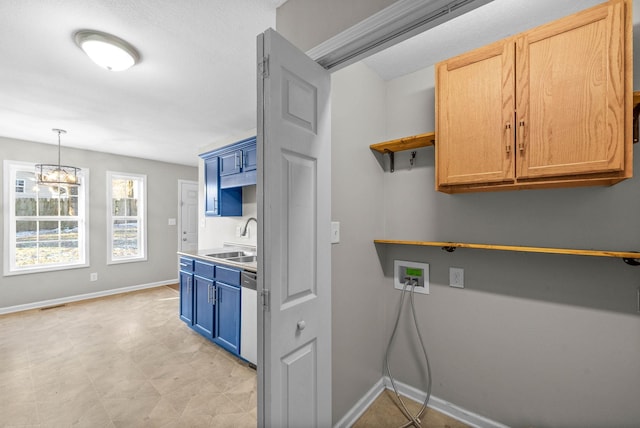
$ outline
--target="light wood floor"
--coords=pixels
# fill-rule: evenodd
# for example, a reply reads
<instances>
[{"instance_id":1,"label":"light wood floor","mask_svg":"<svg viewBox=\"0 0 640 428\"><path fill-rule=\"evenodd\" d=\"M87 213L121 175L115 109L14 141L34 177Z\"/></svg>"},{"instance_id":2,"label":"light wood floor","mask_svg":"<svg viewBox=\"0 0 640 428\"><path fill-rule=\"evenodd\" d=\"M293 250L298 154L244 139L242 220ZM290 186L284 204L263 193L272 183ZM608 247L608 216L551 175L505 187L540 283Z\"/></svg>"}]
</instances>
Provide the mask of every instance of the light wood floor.
<instances>
[{"instance_id":1,"label":"light wood floor","mask_svg":"<svg viewBox=\"0 0 640 428\"><path fill-rule=\"evenodd\" d=\"M152 289L67 305L62 307L0 316L0 427L228 427L256 427L256 372L187 327L178 317L178 293L169 287L160 287Z\"/></svg>"},{"instance_id":2,"label":"light wood floor","mask_svg":"<svg viewBox=\"0 0 640 428\"><path fill-rule=\"evenodd\" d=\"M0 316L0 427L177 427L186 428L209 427L256 427L257 397L256 371L187 327L178 317L178 292L172 287L159 287L146 290L75 303L44 310L35 310ZM387 391L381 395L356 423L355 428L397 427L406 422L395 403L395 398ZM422 426L437 428L462 428L467 426L429 409ZM413 402L411 409L414 413L419 404Z\"/></svg>"}]
</instances>

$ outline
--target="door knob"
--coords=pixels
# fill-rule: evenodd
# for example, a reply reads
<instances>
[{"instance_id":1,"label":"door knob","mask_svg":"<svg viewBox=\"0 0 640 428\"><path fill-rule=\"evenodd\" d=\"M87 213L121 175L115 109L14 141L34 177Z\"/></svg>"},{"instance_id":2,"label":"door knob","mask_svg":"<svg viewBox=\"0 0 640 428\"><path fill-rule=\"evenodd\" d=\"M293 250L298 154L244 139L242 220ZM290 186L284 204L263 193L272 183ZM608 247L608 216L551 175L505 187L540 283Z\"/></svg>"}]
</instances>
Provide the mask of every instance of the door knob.
<instances>
[{"instance_id":1,"label":"door knob","mask_svg":"<svg viewBox=\"0 0 640 428\"><path fill-rule=\"evenodd\" d=\"M297 329L301 331L305 329L306 325L306 322L303 320L302 320L297 323Z\"/></svg>"}]
</instances>

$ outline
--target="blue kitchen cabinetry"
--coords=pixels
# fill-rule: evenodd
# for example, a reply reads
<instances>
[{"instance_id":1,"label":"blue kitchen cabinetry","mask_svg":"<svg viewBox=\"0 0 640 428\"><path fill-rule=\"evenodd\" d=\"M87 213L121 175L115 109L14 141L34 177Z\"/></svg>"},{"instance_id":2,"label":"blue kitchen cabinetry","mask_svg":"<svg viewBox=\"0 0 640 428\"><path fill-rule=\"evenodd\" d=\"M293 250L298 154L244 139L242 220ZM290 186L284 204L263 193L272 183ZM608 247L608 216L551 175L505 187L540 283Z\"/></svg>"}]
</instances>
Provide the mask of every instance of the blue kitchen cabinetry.
<instances>
[{"instance_id":1,"label":"blue kitchen cabinetry","mask_svg":"<svg viewBox=\"0 0 640 428\"><path fill-rule=\"evenodd\" d=\"M219 168L220 158L216 155L206 156L202 155L204 162L205 200L205 216L242 216L242 190L241 187L221 189L220 184Z\"/></svg>"},{"instance_id":2,"label":"blue kitchen cabinetry","mask_svg":"<svg viewBox=\"0 0 640 428\"><path fill-rule=\"evenodd\" d=\"M257 154L256 137L252 137L210 152L199 155L204 161L205 183L205 216L242 216L242 187L257 184Z\"/></svg>"},{"instance_id":3,"label":"blue kitchen cabinetry","mask_svg":"<svg viewBox=\"0 0 640 428\"><path fill-rule=\"evenodd\" d=\"M193 272L194 260L182 256L180 259L179 283L180 293L180 318L189 325L193 325Z\"/></svg>"},{"instance_id":4,"label":"blue kitchen cabinetry","mask_svg":"<svg viewBox=\"0 0 640 428\"><path fill-rule=\"evenodd\" d=\"M240 270L196 259L192 261L191 287L190 295L185 294L190 290L182 286L183 278L182 263L184 257L181 257L181 299L180 317L195 331L236 355L240 354L240 297ZM188 305L188 301L192 304L189 318L182 315L188 311L183 305Z\"/></svg>"}]
</instances>

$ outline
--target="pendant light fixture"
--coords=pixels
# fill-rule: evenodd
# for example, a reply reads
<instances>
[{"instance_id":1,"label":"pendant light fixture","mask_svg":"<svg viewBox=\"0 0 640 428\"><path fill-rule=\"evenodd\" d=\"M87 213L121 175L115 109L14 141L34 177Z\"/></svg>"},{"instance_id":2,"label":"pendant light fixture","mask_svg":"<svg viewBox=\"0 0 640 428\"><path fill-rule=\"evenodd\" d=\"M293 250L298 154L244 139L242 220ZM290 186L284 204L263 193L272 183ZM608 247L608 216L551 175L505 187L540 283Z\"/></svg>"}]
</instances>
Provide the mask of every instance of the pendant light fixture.
<instances>
[{"instance_id":1,"label":"pendant light fixture","mask_svg":"<svg viewBox=\"0 0 640 428\"><path fill-rule=\"evenodd\" d=\"M140 60L140 56L136 49L130 44L124 40L113 35L99 31L89 30L80 30L74 34L74 39L76 43L87 55L93 61L100 66L111 71L123 71L133 66Z\"/></svg>"},{"instance_id":2,"label":"pendant light fixture","mask_svg":"<svg viewBox=\"0 0 640 428\"><path fill-rule=\"evenodd\" d=\"M39 185L55 186L79 186L80 183L78 174L81 168L70 166L61 165L60 155L61 149L61 143L60 138L61 134L66 134L66 131L62 129L55 129L51 129L58 134L58 164L37 164L35 167L36 178Z\"/></svg>"}]
</instances>

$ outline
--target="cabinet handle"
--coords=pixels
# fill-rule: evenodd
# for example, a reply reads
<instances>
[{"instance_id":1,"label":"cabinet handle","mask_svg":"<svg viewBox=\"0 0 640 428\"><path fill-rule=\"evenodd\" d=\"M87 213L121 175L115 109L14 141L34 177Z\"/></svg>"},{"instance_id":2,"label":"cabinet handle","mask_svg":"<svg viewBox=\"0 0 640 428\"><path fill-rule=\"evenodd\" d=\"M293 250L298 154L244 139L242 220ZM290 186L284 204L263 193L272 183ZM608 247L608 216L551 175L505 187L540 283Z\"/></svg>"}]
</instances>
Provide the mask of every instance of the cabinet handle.
<instances>
[{"instance_id":1,"label":"cabinet handle","mask_svg":"<svg viewBox=\"0 0 640 428\"><path fill-rule=\"evenodd\" d=\"M207 292L208 290L207 301L209 303L211 303L211 285L208 285L208 289Z\"/></svg>"},{"instance_id":2,"label":"cabinet handle","mask_svg":"<svg viewBox=\"0 0 640 428\"><path fill-rule=\"evenodd\" d=\"M246 167L245 162L244 152L240 152L240 164L243 169Z\"/></svg>"},{"instance_id":3,"label":"cabinet handle","mask_svg":"<svg viewBox=\"0 0 640 428\"><path fill-rule=\"evenodd\" d=\"M214 197L214 205L213 209L214 213L218 213L218 199Z\"/></svg>"},{"instance_id":4,"label":"cabinet handle","mask_svg":"<svg viewBox=\"0 0 640 428\"><path fill-rule=\"evenodd\" d=\"M235 154L235 169L239 170L240 168L240 156L237 154Z\"/></svg>"},{"instance_id":5,"label":"cabinet handle","mask_svg":"<svg viewBox=\"0 0 640 428\"><path fill-rule=\"evenodd\" d=\"M523 152L525 147L524 146L524 134L525 122L520 120L519 124L519 128L518 145L520 152Z\"/></svg>"},{"instance_id":6,"label":"cabinet handle","mask_svg":"<svg viewBox=\"0 0 640 428\"><path fill-rule=\"evenodd\" d=\"M507 123L505 126L505 132L506 130L508 136L507 141L506 148L505 146L507 155L508 154L511 152L512 140L511 135L512 137L511 131L510 133L511 127L511 123Z\"/></svg>"}]
</instances>

